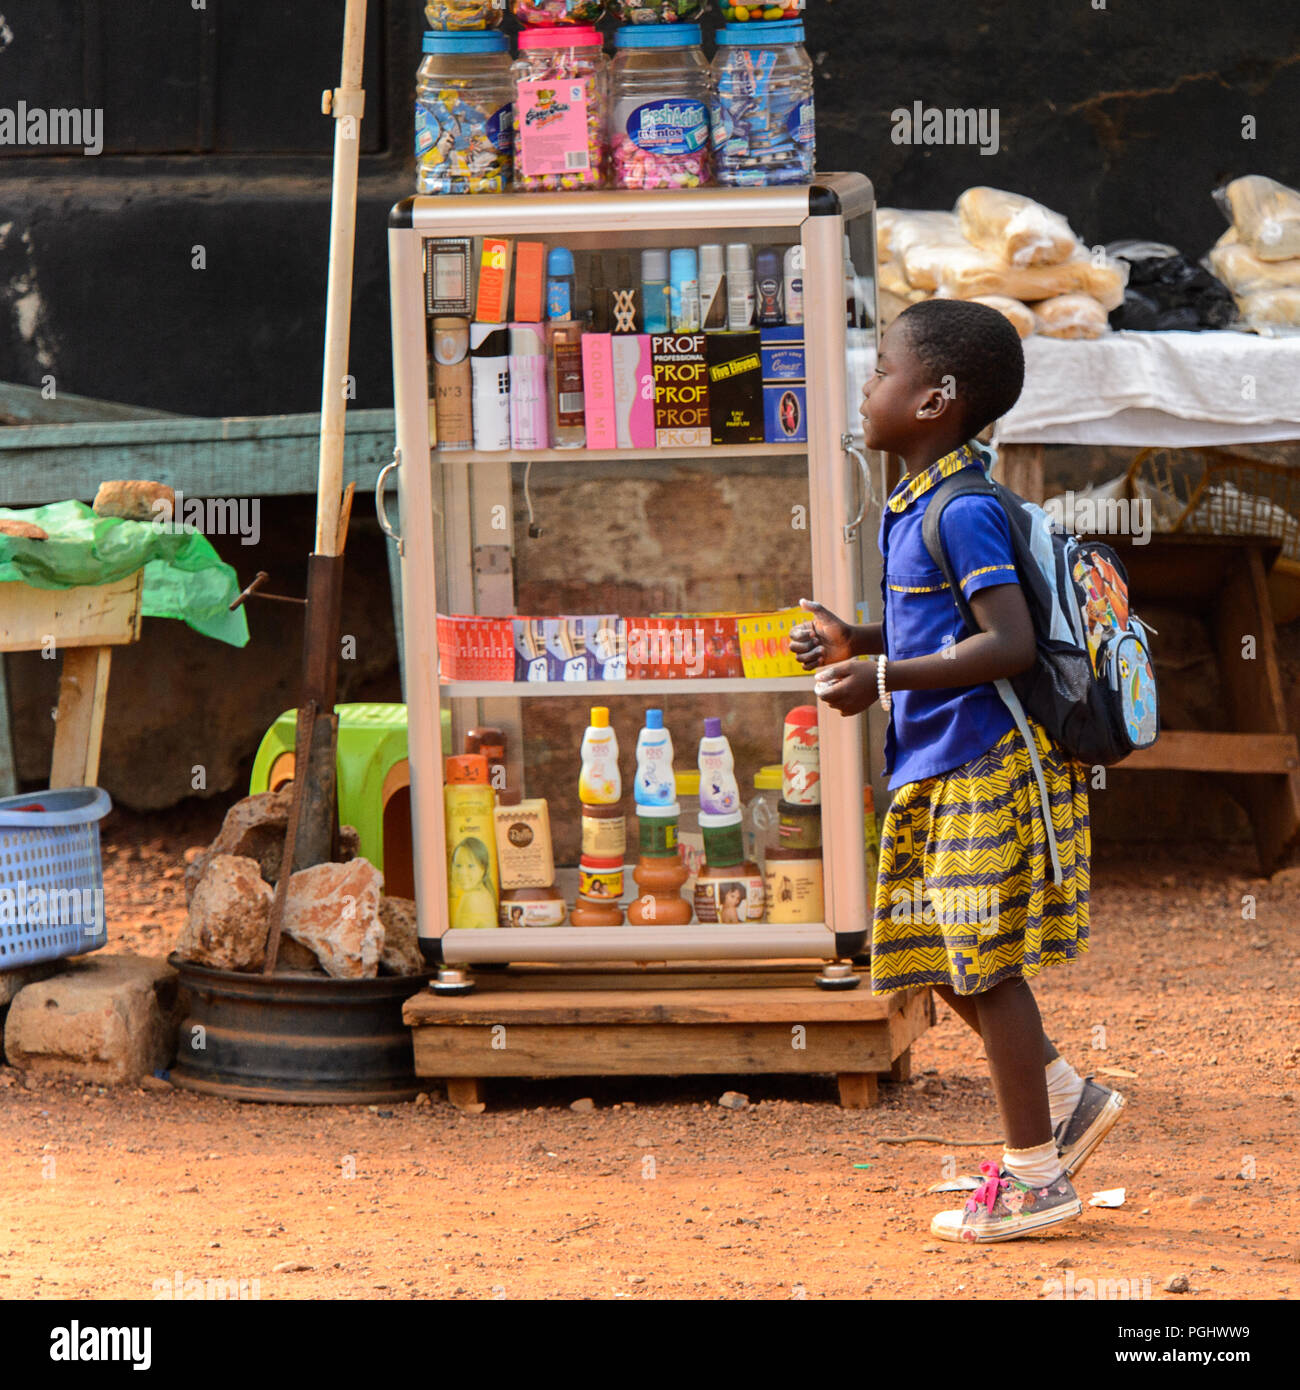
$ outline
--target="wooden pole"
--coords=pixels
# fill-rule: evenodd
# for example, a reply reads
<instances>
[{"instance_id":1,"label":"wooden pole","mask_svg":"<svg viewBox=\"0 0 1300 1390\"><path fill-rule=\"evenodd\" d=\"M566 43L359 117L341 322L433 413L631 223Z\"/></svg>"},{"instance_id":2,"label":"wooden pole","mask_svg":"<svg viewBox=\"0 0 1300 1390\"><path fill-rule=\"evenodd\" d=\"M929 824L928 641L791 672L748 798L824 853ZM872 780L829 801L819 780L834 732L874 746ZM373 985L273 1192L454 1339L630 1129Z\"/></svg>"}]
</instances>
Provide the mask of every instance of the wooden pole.
<instances>
[{"instance_id":1,"label":"wooden pole","mask_svg":"<svg viewBox=\"0 0 1300 1390\"><path fill-rule=\"evenodd\" d=\"M308 598L301 705L316 711L309 747L297 746L295 802L302 814L286 844L285 863L292 868L304 868L333 859L336 847L337 791L337 718L334 712L339 658L343 552L347 526L342 487L347 402L352 393L347 379L361 122L364 110L363 71L367 0L346 0L340 85L322 96L322 109L335 119L335 133L318 472L316 542L308 563Z\"/></svg>"},{"instance_id":2,"label":"wooden pole","mask_svg":"<svg viewBox=\"0 0 1300 1390\"><path fill-rule=\"evenodd\" d=\"M347 380L361 121L365 110L362 83L367 0L346 0L340 85L323 96L322 108L335 119L335 133L318 478L318 501L315 552L322 555L338 555L338 536L341 499L347 399L350 393Z\"/></svg>"}]
</instances>

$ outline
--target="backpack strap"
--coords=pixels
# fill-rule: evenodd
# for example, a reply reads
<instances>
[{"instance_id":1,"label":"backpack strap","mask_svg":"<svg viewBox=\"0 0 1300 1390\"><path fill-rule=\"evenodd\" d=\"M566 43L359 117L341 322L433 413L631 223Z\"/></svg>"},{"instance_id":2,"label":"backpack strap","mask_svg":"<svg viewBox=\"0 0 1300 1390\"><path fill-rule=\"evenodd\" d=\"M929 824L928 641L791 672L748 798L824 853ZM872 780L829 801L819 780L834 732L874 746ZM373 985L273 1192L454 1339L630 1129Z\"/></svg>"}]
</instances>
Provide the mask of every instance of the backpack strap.
<instances>
[{"instance_id":1,"label":"backpack strap","mask_svg":"<svg viewBox=\"0 0 1300 1390\"><path fill-rule=\"evenodd\" d=\"M968 630L972 632L980 630L943 546L940 529L942 515L948 504L959 496L980 495L993 497L1001 507L1005 505L995 486L976 469L963 469L940 484L926 509L922 523L922 537L927 550L942 572ZM1051 813L1051 807L1038 750L1021 701L1008 680L1004 678L994 682L994 687L1008 709L1026 746L1037 786L1052 868L1053 882L1059 885L1063 880L1058 844ZM1011 528L1014 548L1015 528Z\"/></svg>"}]
</instances>

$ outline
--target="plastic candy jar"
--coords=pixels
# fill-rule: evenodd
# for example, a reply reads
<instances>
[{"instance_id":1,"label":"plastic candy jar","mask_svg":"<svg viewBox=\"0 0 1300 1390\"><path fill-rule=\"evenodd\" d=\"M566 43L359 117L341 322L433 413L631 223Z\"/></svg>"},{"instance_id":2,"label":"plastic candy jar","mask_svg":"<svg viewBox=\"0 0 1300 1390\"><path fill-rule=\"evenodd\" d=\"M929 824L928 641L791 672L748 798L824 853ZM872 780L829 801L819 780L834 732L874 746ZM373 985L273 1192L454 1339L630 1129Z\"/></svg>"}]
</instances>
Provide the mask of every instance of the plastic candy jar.
<instances>
[{"instance_id":1,"label":"plastic candy jar","mask_svg":"<svg viewBox=\"0 0 1300 1390\"><path fill-rule=\"evenodd\" d=\"M498 27L501 23L506 10L506 0L426 0L425 14L430 29L441 31L479 30Z\"/></svg>"},{"instance_id":2,"label":"plastic candy jar","mask_svg":"<svg viewBox=\"0 0 1300 1390\"><path fill-rule=\"evenodd\" d=\"M591 25L600 18L604 7L604 0L512 0L512 10L521 25L553 26L562 25Z\"/></svg>"},{"instance_id":3,"label":"plastic candy jar","mask_svg":"<svg viewBox=\"0 0 1300 1390\"><path fill-rule=\"evenodd\" d=\"M686 22L696 20L708 9L708 0L607 0L607 12L621 24L653 24Z\"/></svg>"},{"instance_id":4,"label":"plastic candy jar","mask_svg":"<svg viewBox=\"0 0 1300 1390\"><path fill-rule=\"evenodd\" d=\"M811 182L815 158L815 122L812 63L805 49L803 23L777 23L724 25L716 34L718 48L712 67L712 95L711 115L716 183L728 186L755 186Z\"/></svg>"},{"instance_id":5,"label":"plastic candy jar","mask_svg":"<svg viewBox=\"0 0 1300 1390\"><path fill-rule=\"evenodd\" d=\"M766 21L797 20L805 8L804 0L773 0L773 3L732 4L724 0L721 6L722 15L727 24L753 21Z\"/></svg>"},{"instance_id":6,"label":"plastic candy jar","mask_svg":"<svg viewBox=\"0 0 1300 1390\"><path fill-rule=\"evenodd\" d=\"M514 107L515 141L514 187L531 191L594 189L604 187L607 67L600 33L593 27L523 29L518 38L519 56L514 65L515 97Z\"/></svg>"},{"instance_id":7,"label":"plastic candy jar","mask_svg":"<svg viewBox=\"0 0 1300 1390\"><path fill-rule=\"evenodd\" d=\"M613 186L632 189L652 189L705 186L712 181L708 107L710 72L701 48L701 29L696 23L621 26L614 34L615 55L611 70L609 141Z\"/></svg>"},{"instance_id":8,"label":"plastic candy jar","mask_svg":"<svg viewBox=\"0 0 1300 1390\"><path fill-rule=\"evenodd\" d=\"M506 36L494 30L472 33L426 32L423 39L424 58L417 75L415 114L417 193L426 194L498 193L509 189L512 173L513 122L512 109L514 86Z\"/></svg>"}]
</instances>

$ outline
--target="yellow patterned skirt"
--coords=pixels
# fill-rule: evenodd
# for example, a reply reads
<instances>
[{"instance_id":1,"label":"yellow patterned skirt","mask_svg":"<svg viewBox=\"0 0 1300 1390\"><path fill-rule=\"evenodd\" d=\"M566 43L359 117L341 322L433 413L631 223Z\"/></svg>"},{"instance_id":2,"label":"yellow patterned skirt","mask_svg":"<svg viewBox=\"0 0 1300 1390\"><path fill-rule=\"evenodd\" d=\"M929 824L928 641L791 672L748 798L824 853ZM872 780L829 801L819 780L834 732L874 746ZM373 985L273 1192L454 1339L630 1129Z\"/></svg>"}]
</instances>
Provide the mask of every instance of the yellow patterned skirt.
<instances>
[{"instance_id":1,"label":"yellow patterned skirt","mask_svg":"<svg viewBox=\"0 0 1300 1390\"><path fill-rule=\"evenodd\" d=\"M875 906L872 953L873 993L881 994L928 985L947 985L960 995L979 994L1012 975L1035 976L1043 966L1071 960L1088 947L1090 830L1085 767L1065 757L1039 725L1031 721L1049 797L1063 882L1054 883L1040 795L1025 742L1014 728L988 752L945 774L899 787L884 821Z\"/></svg>"}]
</instances>

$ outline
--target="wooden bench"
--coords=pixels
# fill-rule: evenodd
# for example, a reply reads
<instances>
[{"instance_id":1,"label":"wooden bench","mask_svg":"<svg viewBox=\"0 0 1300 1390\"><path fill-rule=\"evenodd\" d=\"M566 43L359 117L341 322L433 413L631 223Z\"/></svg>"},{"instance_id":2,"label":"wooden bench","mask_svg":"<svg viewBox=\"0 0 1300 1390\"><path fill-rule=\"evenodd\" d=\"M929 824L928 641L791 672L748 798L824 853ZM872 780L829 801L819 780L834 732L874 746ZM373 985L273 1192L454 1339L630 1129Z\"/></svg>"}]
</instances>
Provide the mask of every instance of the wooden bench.
<instances>
[{"instance_id":1,"label":"wooden bench","mask_svg":"<svg viewBox=\"0 0 1300 1390\"><path fill-rule=\"evenodd\" d=\"M427 991L406 1002L403 1018L413 1031L416 1075L446 1081L449 1099L459 1107L481 1104L482 1081L492 1077L751 1075L758 1074L834 1074L841 1104L850 1109L876 1105L879 1079L906 1080L910 1072L910 1046L934 1020L930 991L873 998L866 978L856 990L829 993L815 987L816 964L707 962L696 965L648 965L635 970L616 963L584 967L512 966L500 973L479 972L476 994L444 998Z\"/></svg>"}]
</instances>

